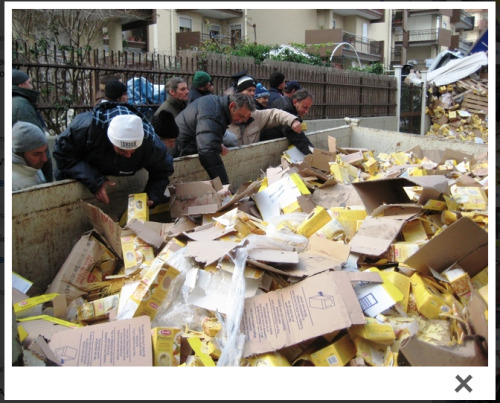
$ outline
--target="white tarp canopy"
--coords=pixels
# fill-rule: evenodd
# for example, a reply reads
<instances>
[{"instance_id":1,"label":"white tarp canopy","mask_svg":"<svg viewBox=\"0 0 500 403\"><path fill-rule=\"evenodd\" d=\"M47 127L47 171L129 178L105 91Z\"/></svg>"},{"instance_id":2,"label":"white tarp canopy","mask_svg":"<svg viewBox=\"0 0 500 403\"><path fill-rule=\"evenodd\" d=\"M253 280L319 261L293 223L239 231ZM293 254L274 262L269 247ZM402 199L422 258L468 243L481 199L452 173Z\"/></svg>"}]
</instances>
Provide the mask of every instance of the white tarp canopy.
<instances>
[{"instance_id":1,"label":"white tarp canopy","mask_svg":"<svg viewBox=\"0 0 500 403\"><path fill-rule=\"evenodd\" d=\"M479 52L463 58L451 60L445 65L435 70L428 72L427 77L427 83L439 86L445 85L456 82L472 74L478 70L483 66L488 64L488 58L485 52ZM422 82L421 78L412 77L411 82L418 84Z\"/></svg>"}]
</instances>

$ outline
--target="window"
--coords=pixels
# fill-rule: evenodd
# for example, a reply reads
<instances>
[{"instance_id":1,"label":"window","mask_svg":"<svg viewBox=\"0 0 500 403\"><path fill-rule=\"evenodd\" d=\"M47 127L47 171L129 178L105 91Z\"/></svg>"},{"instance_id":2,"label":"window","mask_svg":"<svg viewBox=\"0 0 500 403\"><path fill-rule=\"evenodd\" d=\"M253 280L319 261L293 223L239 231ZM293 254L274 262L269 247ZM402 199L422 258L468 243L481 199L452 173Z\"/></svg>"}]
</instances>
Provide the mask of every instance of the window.
<instances>
[{"instance_id":1,"label":"window","mask_svg":"<svg viewBox=\"0 0 500 403\"><path fill-rule=\"evenodd\" d=\"M210 24L209 29L210 38L216 38L221 35L221 29L220 25L212 24Z\"/></svg>"},{"instance_id":2,"label":"window","mask_svg":"<svg viewBox=\"0 0 500 403\"><path fill-rule=\"evenodd\" d=\"M179 17L179 32L191 32L192 30L192 22L191 18L181 17Z\"/></svg>"},{"instance_id":3,"label":"window","mask_svg":"<svg viewBox=\"0 0 500 403\"><path fill-rule=\"evenodd\" d=\"M232 24L230 25L230 29L231 39L234 41L240 41L242 36L242 28L241 24Z\"/></svg>"},{"instance_id":4,"label":"window","mask_svg":"<svg viewBox=\"0 0 500 403\"><path fill-rule=\"evenodd\" d=\"M335 29L336 27L336 20L334 17L332 20L332 27L330 28Z\"/></svg>"}]
</instances>

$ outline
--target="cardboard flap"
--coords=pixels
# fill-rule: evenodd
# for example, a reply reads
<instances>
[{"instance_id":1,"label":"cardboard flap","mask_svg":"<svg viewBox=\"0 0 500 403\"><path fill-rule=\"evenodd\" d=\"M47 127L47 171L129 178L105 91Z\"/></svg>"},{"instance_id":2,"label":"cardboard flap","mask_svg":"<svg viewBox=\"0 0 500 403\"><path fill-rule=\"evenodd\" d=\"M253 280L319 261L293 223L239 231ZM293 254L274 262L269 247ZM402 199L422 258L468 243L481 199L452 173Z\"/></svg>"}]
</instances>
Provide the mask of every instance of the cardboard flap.
<instances>
[{"instance_id":1,"label":"cardboard flap","mask_svg":"<svg viewBox=\"0 0 500 403\"><path fill-rule=\"evenodd\" d=\"M413 186L413 183L404 178L396 178L394 179L375 180L362 182L355 182L351 184L357 192L364 204L366 210L370 215L379 205L387 204L412 203L403 187Z\"/></svg>"},{"instance_id":2,"label":"cardboard flap","mask_svg":"<svg viewBox=\"0 0 500 403\"><path fill-rule=\"evenodd\" d=\"M462 162L463 161L469 161L473 162L475 160L473 156L465 153L463 153L457 150L447 149L446 148L443 154L442 153L441 159L438 164L442 164L447 160L454 160L458 163Z\"/></svg>"},{"instance_id":3,"label":"cardboard flap","mask_svg":"<svg viewBox=\"0 0 500 403\"><path fill-rule=\"evenodd\" d=\"M242 332L247 336L242 357L273 351L299 343L303 341L349 327L354 324L365 324L365 318L352 285L349 272L325 271L283 288L245 299L245 305L242 320ZM365 280L372 277L373 272L368 276L364 276L365 272L358 275Z\"/></svg>"},{"instance_id":4,"label":"cardboard flap","mask_svg":"<svg viewBox=\"0 0 500 403\"><path fill-rule=\"evenodd\" d=\"M476 335L482 336L486 342L486 347L488 344L488 322L485 313L488 309L488 306L479 293L475 289L471 291L471 296L469 300L468 305L469 318L473 332Z\"/></svg>"},{"instance_id":5,"label":"cardboard flap","mask_svg":"<svg viewBox=\"0 0 500 403\"><path fill-rule=\"evenodd\" d=\"M156 249L160 249L163 245L164 241L160 234L156 232L145 224L145 223L137 219L133 219L127 224L127 228L131 229L138 237L148 244L156 248Z\"/></svg>"},{"instance_id":6,"label":"cardboard flap","mask_svg":"<svg viewBox=\"0 0 500 403\"><path fill-rule=\"evenodd\" d=\"M351 248L351 252L374 256L379 256L388 250L391 244L398 234L406 221L397 216L381 217L376 217L368 216L363 221L359 229L351 240L349 244Z\"/></svg>"},{"instance_id":7,"label":"cardboard flap","mask_svg":"<svg viewBox=\"0 0 500 403\"><path fill-rule=\"evenodd\" d=\"M312 156L311 166L325 172L330 172L330 162L335 162L336 156L336 151L330 151L322 150L315 147Z\"/></svg>"},{"instance_id":8,"label":"cardboard flap","mask_svg":"<svg viewBox=\"0 0 500 403\"><path fill-rule=\"evenodd\" d=\"M121 237L126 235L133 234L133 231L125 230L119 226L119 224L106 214L99 208L86 202L82 201L83 205L83 208L93 227L100 235L104 237L109 246L110 246L117 256L123 259L121 241Z\"/></svg>"},{"instance_id":9,"label":"cardboard flap","mask_svg":"<svg viewBox=\"0 0 500 403\"><path fill-rule=\"evenodd\" d=\"M223 227L216 227L213 222L207 224L196 227L190 230L184 232L184 234L191 239L197 241L208 241L217 239L223 236L235 231L234 228L230 227L225 228Z\"/></svg>"},{"instance_id":10,"label":"cardboard flap","mask_svg":"<svg viewBox=\"0 0 500 403\"><path fill-rule=\"evenodd\" d=\"M171 218L176 218L185 215L208 214L215 213L222 205L222 200L220 196L217 192L222 189L219 177L211 181L201 181L181 183L176 184L172 191L173 194L170 209Z\"/></svg>"},{"instance_id":11,"label":"cardboard flap","mask_svg":"<svg viewBox=\"0 0 500 403\"><path fill-rule=\"evenodd\" d=\"M248 252L248 257L255 260L262 261L280 263L298 263L298 255L296 251L288 251L276 249L250 249Z\"/></svg>"},{"instance_id":12,"label":"cardboard flap","mask_svg":"<svg viewBox=\"0 0 500 403\"><path fill-rule=\"evenodd\" d=\"M196 261L209 265L215 262L224 256L236 247L238 246L238 243L229 241L193 241L187 243L186 256L194 257Z\"/></svg>"},{"instance_id":13,"label":"cardboard flap","mask_svg":"<svg viewBox=\"0 0 500 403\"><path fill-rule=\"evenodd\" d=\"M466 340L463 345L457 345L453 347L435 345L421 340L414 336L408 339L403 341L400 351L412 366L462 366L466 367L473 366L486 366L488 362L487 357L483 355L476 341L472 340Z\"/></svg>"},{"instance_id":14,"label":"cardboard flap","mask_svg":"<svg viewBox=\"0 0 500 403\"><path fill-rule=\"evenodd\" d=\"M468 217L462 217L424 244L420 249L407 259L404 263L423 274L430 274L430 266L438 272L442 272L453 264L464 259L468 263L468 267L474 267L471 262L466 259L470 255L476 258L476 252L481 248L482 252L478 252L481 256L483 261L487 261L487 253L484 253L488 243L488 233ZM486 266L482 266L477 272L481 270ZM468 274L473 276L476 272L473 273ZM467 272L468 268L463 267Z\"/></svg>"},{"instance_id":15,"label":"cardboard flap","mask_svg":"<svg viewBox=\"0 0 500 403\"><path fill-rule=\"evenodd\" d=\"M448 182L445 176L434 175L430 176L405 178L393 178L351 183L362 200L366 210L370 214L378 207L385 204L391 204L412 203L404 188L407 187L420 186L424 186L424 191L418 202L419 204L423 204L430 198L438 198L441 193L448 192Z\"/></svg>"}]
</instances>

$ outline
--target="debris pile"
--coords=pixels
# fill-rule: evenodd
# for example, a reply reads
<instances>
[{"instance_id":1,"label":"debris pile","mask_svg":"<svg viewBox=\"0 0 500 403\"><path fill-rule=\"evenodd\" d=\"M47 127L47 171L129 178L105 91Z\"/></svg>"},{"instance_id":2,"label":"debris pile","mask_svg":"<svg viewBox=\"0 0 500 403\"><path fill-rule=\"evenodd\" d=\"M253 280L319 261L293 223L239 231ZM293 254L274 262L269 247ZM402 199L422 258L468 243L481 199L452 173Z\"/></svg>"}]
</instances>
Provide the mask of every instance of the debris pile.
<instances>
[{"instance_id":1,"label":"debris pile","mask_svg":"<svg viewBox=\"0 0 500 403\"><path fill-rule=\"evenodd\" d=\"M454 366L487 365L488 275L488 155L477 158L449 150L440 153L419 149L376 155L367 149L343 149L333 146L328 150L317 150L307 157L292 149L283 154L281 166L269 167L262 177L244 185L232 196L219 180L183 183L172 186L169 209L173 222L154 222L155 211L148 212L144 194L129 195L129 207L119 222L114 222L96 206L81 202L94 229L81 237L45 294L28 298L29 280L19 278L14 288L14 309L26 365L101 366L133 365L138 366ZM443 106L448 119L454 104ZM453 104L453 89L441 92L449 95Z\"/></svg>"},{"instance_id":2,"label":"debris pile","mask_svg":"<svg viewBox=\"0 0 500 403\"><path fill-rule=\"evenodd\" d=\"M488 143L488 79L474 79L469 77L447 85L437 86L433 85L427 90L430 94L426 113L430 115L432 122L430 129L426 134L428 136L435 136L479 143Z\"/></svg>"}]
</instances>

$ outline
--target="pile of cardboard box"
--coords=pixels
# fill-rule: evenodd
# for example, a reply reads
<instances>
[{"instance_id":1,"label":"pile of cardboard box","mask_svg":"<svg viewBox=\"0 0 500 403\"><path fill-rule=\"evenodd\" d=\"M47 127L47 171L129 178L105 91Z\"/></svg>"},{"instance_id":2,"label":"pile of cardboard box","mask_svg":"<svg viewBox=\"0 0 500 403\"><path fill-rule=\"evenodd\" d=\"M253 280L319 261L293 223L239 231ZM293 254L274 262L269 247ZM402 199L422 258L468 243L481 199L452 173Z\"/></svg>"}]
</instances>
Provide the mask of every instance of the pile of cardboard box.
<instances>
[{"instance_id":1,"label":"pile of cardboard box","mask_svg":"<svg viewBox=\"0 0 500 403\"><path fill-rule=\"evenodd\" d=\"M432 85L429 89L428 105L425 112L430 115L432 124L426 135L431 136L437 136L446 138L457 139L479 143L488 143L488 78L476 79L470 77L451 84L440 86Z\"/></svg>"},{"instance_id":2,"label":"pile of cardboard box","mask_svg":"<svg viewBox=\"0 0 500 403\"><path fill-rule=\"evenodd\" d=\"M488 275L488 157L480 158L448 150L443 153L419 149L376 155L365 149L339 149L331 137L328 150L317 150L305 157L292 148L283 154L281 166L269 168L262 177L241 187L233 196L218 180L173 184L169 209L172 222L154 222L155 210L148 212L146 194L130 194L128 210L120 222L115 222L98 207L81 202L94 229L82 235L44 295L28 298L29 280L15 276L13 300L19 335L23 348L38 358L39 365L85 366L385 366L460 366L487 365Z\"/></svg>"}]
</instances>

